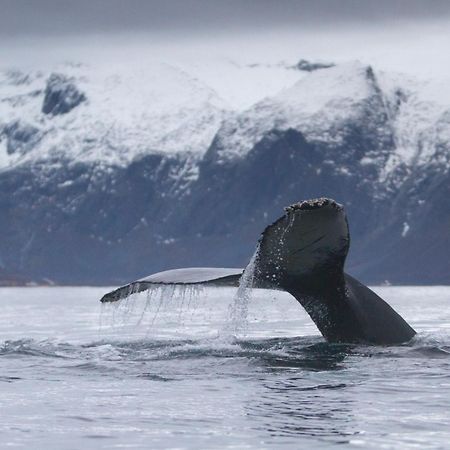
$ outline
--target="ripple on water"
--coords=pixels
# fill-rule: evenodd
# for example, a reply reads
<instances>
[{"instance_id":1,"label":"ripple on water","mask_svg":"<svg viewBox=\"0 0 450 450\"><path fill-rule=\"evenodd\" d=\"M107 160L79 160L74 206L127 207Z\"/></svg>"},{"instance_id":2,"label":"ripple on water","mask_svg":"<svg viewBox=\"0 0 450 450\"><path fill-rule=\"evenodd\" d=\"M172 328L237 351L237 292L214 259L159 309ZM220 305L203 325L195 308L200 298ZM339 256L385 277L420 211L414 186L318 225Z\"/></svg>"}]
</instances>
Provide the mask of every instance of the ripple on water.
<instances>
[{"instance_id":1,"label":"ripple on water","mask_svg":"<svg viewBox=\"0 0 450 450\"><path fill-rule=\"evenodd\" d=\"M445 359L450 358L450 336L441 335L419 334L410 342L402 345L381 347L350 344L332 344L325 342L319 336L286 338L254 339L181 339L157 340L153 339L98 341L79 345L49 340L22 339L18 340L6 340L0 346L0 358L38 358L47 359L52 358L81 360L85 362L76 367L94 368L96 362L151 361L215 358L245 358L252 364L260 364L268 369L277 368L303 368L307 370L340 370L348 357L373 358L440 358Z\"/></svg>"}]
</instances>

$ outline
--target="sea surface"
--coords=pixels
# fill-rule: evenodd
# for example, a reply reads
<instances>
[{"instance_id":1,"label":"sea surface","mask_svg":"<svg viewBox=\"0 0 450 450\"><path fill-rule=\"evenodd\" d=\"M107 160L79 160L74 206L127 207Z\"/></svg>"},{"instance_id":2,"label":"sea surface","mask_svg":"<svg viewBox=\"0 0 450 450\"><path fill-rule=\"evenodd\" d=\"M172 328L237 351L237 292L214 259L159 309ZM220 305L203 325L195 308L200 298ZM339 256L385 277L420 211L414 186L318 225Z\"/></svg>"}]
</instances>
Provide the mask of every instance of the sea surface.
<instances>
[{"instance_id":1,"label":"sea surface","mask_svg":"<svg viewBox=\"0 0 450 450\"><path fill-rule=\"evenodd\" d=\"M328 448L339 444L339 448L437 449L450 448L450 287L374 287L419 333L411 342L400 346L382 347L354 345L334 345L326 343L302 308L288 294L254 291L251 299L236 299L234 289L185 290L153 292L151 296L140 294L117 305L101 305L99 299L108 288L35 287L37 288L0 288L0 447L32 449L82 449L147 448L201 449Z\"/></svg>"}]
</instances>

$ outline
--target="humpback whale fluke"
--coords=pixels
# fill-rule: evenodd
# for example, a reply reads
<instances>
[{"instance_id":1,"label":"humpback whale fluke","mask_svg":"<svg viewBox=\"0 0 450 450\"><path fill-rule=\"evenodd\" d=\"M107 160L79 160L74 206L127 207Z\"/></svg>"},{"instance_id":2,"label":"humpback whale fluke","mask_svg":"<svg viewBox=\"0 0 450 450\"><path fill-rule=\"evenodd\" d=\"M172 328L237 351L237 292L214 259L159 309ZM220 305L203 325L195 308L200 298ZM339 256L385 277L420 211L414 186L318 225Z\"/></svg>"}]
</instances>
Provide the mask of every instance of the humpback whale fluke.
<instances>
[{"instance_id":1,"label":"humpback whale fluke","mask_svg":"<svg viewBox=\"0 0 450 450\"><path fill-rule=\"evenodd\" d=\"M385 345L406 342L414 336L415 332L400 315L375 293L352 277L344 272L344 266L350 243L348 224L343 206L331 199L321 198L297 203L285 208L285 214L264 230L259 241L259 249L256 256L253 287L288 291L303 306L325 338L331 342L359 342ZM157 273L114 290L103 297L101 302L113 302L156 285L173 284L177 285L196 284L215 286L238 286L244 269L222 268L187 268Z\"/></svg>"}]
</instances>

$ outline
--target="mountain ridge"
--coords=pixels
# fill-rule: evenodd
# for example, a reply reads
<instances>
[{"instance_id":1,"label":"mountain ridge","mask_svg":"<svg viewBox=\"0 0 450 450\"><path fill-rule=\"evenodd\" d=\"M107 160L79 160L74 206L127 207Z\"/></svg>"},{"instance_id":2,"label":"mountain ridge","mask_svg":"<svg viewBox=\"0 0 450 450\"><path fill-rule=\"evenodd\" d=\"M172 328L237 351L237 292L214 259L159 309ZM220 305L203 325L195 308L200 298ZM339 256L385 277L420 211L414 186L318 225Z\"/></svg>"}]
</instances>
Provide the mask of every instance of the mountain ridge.
<instances>
[{"instance_id":1,"label":"mountain ridge","mask_svg":"<svg viewBox=\"0 0 450 450\"><path fill-rule=\"evenodd\" d=\"M93 73L82 66L71 65L67 71L54 72L63 86L48 112L41 111L52 75L11 72L0 81L0 232L9 238L0 242L0 259L6 271L30 279L48 279L60 283L120 283L156 271L180 266L213 265L245 266L260 231L280 214L284 206L309 197L331 196L347 207L352 237L348 271L368 282L417 283L449 283L450 211L449 201L450 97L436 94L433 84L377 72L370 66L353 61L299 74L296 82L242 110L235 110L203 81L169 65L152 64L153 74L128 68L113 76L111 68ZM64 88L75 102L67 103Z\"/></svg>"}]
</instances>

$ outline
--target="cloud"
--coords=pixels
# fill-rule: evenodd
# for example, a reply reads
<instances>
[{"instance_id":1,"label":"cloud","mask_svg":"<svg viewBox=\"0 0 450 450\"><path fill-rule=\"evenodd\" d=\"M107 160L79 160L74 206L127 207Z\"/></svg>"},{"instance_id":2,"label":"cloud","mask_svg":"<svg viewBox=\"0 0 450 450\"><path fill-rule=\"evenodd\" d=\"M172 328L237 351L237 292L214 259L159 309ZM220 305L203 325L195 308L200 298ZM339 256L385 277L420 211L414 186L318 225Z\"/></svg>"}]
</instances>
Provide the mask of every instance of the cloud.
<instances>
[{"instance_id":1,"label":"cloud","mask_svg":"<svg viewBox=\"0 0 450 450\"><path fill-rule=\"evenodd\" d=\"M89 33L97 34L135 31L139 32L173 34L214 32L223 33L238 30L246 31L254 29L321 28L332 26L356 25L404 21L424 22L450 17L450 2L443 0L426 1L418 0L302 0L164 0L0 0L0 35L4 37L70 35Z\"/></svg>"},{"instance_id":2,"label":"cloud","mask_svg":"<svg viewBox=\"0 0 450 450\"><path fill-rule=\"evenodd\" d=\"M450 2L445 0L322 0L94 0L0 0L0 68L37 66L44 69L64 61L116 64L126 64L127 60L157 60L175 64L201 64L208 66L220 76L220 59L244 64L259 63L296 62L301 58L339 62L357 59L383 69L422 75L427 77L446 76L450 73L450 57L447 52L450 45Z\"/></svg>"}]
</instances>

